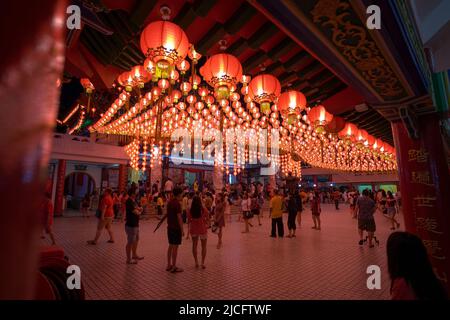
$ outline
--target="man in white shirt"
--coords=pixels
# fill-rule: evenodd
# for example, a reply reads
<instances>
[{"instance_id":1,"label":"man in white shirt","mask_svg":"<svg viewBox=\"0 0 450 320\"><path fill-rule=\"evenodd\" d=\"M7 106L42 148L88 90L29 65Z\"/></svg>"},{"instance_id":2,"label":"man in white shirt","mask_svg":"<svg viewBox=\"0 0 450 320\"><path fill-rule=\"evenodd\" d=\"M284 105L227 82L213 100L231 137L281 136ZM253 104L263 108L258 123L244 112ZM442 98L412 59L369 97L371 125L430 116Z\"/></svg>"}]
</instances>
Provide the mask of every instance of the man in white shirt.
<instances>
[{"instance_id":1,"label":"man in white shirt","mask_svg":"<svg viewBox=\"0 0 450 320\"><path fill-rule=\"evenodd\" d=\"M166 193L171 193L173 189L173 183L171 179L169 177L168 179L165 183L164 190Z\"/></svg>"}]
</instances>

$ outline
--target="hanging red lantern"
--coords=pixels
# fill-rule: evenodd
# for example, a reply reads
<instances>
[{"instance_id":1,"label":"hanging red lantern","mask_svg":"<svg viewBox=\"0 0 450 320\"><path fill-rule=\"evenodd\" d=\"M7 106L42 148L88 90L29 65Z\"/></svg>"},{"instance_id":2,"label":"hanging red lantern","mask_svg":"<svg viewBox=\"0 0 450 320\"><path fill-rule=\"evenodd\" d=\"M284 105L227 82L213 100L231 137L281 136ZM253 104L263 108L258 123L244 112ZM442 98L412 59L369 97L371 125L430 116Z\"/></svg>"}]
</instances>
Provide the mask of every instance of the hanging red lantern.
<instances>
[{"instance_id":1,"label":"hanging red lantern","mask_svg":"<svg viewBox=\"0 0 450 320\"><path fill-rule=\"evenodd\" d=\"M359 129L356 136L356 146L358 147L362 147L365 143L367 140L368 135L369 135L366 130L360 129Z\"/></svg>"},{"instance_id":2,"label":"hanging red lantern","mask_svg":"<svg viewBox=\"0 0 450 320\"><path fill-rule=\"evenodd\" d=\"M179 71L180 69L181 74L184 74L188 69L189 71L190 66L189 62L186 60L182 60L178 62L176 66L178 69Z\"/></svg>"},{"instance_id":3,"label":"hanging red lantern","mask_svg":"<svg viewBox=\"0 0 450 320\"><path fill-rule=\"evenodd\" d=\"M87 78L83 78L79 80L81 84L84 88L87 94L91 94L95 89L93 85L89 79Z\"/></svg>"},{"instance_id":4,"label":"hanging red lantern","mask_svg":"<svg viewBox=\"0 0 450 320\"><path fill-rule=\"evenodd\" d=\"M345 142L350 143L355 141L358 130L357 126L352 123L346 123L344 127L338 134L339 138L343 139Z\"/></svg>"},{"instance_id":5,"label":"hanging red lantern","mask_svg":"<svg viewBox=\"0 0 450 320\"><path fill-rule=\"evenodd\" d=\"M143 88L144 88L145 83L149 81L151 79L151 75L143 66L139 65L136 66L131 69L131 75L133 79L134 82L137 83L138 87L142 89Z\"/></svg>"},{"instance_id":6,"label":"hanging red lantern","mask_svg":"<svg viewBox=\"0 0 450 320\"><path fill-rule=\"evenodd\" d=\"M277 78L272 75L268 74L263 74L257 76L250 81L249 86L248 95L250 99L260 104L261 110L264 114L270 113L270 104L278 99L280 95L281 91L281 87L280 83Z\"/></svg>"},{"instance_id":7,"label":"hanging red lantern","mask_svg":"<svg viewBox=\"0 0 450 320\"><path fill-rule=\"evenodd\" d=\"M290 113L295 111L298 113L306 107L306 98L303 93L295 90L291 90L286 92L282 93L278 99L278 109L282 115L286 115Z\"/></svg>"},{"instance_id":8,"label":"hanging red lantern","mask_svg":"<svg viewBox=\"0 0 450 320\"><path fill-rule=\"evenodd\" d=\"M323 133L327 124L330 123L333 118L333 115L327 112L324 106L320 105L318 105L310 110L307 116L311 123L317 133Z\"/></svg>"},{"instance_id":9,"label":"hanging red lantern","mask_svg":"<svg viewBox=\"0 0 450 320\"><path fill-rule=\"evenodd\" d=\"M345 120L341 117L334 116L330 123L329 123L325 126L326 132L334 134L338 134L339 132L343 130L346 125Z\"/></svg>"},{"instance_id":10,"label":"hanging red lantern","mask_svg":"<svg viewBox=\"0 0 450 320\"><path fill-rule=\"evenodd\" d=\"M188 38L184 31L177 25L169 21L156 21L148 24L141 33L140 42L141 51L155 63L157 67L163 70L183 59L185 59L189 49L189 43Z\"/></svg>"},{"instance_id":11,"label":"hanging red lantern","mask_svg":"<svg viewBox=\"0 0 450 320\"><path fill-rule=\"evenodd\" d=\"M202 55L196 51L193 44L190 44L189 48L188 53L189 58L192 60L193 64L197 64L198 60L202 57Z\"/></svg>"},{"instance_id":12,"label":"hanging red lantern","mask_svg":"<svg viewBox=\"0 0 450 320\"><path fill-rule=\"evenodd\" d=\"M200 70L200 74L203 76L204 80L214 88L218 98L228 98L230 92L234 91L233 89L242 78L242 67L238 59L232 55L224 53L220 53L212 56L208 59Z\"/></svg>"},{"instance_id":13,"label":"hanging red lantern","mask_svg":"<svg viewBox=\"0 0 450 320\"><path fill-rule=\"evenodd\" d=\"M127 72L124 72L119 76L117 80L121 86L124 86L126 91L129 92L133 91L132 90L132 88L135 84L135 83L132 76L130 72L126 71Z\"/></svg>"}]
</instances>

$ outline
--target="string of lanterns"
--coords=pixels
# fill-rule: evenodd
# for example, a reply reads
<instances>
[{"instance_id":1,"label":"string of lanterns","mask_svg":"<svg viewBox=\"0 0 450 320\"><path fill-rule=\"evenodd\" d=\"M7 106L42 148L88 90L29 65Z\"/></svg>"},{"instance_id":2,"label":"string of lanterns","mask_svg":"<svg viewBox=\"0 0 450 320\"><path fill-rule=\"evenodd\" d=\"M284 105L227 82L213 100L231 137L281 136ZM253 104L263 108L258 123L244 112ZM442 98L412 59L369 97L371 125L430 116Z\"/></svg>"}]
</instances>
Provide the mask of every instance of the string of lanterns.
<instances>
[{"instance_id":1,"label":"string of lanterns","mask_svg":"<svg viewBox=\"0 0 450 320\"><path fill-rule=\"evenodd\" d=\"M161 162L162 157L170 155L176 145L169 139L175 129L185 129L190 133L199 132L204 135L208 129L217 129L224 135L223 142L215 153L214 163L227 173L239 174L248 162L254 163L263 157L280 166L283 173L289 172L301 176L301 160L318 167L352 171L388 171L396 169L395 150L389 145L326 111L323 105L308 107L306 97L301 92L293 90L281 92L281 85L277 78L269 74L259 74L252 79L249 75L245 75L238 58L226 53L215 54L206 60L197 72L197 66L202 57L189 42L187 35L180 27L169 21L155 21L146 26L141 35L140 46L146 57L144 63L122 73L117 79L118 84L124 88L109 108L89 130L105 134L130 136L135 139L125 149L130 158L130 165L139 171ZM279 155L268 152L264 154L250 144L266 145L268 150L271 139L261 141L260 133L267 128L268 132L273 129L279 130ZM201 143L194 143L194 153L204 154L210 148ZM231 140L226 138L230 129L246 133ZM129 101L135 93L138 101L130 108ZM223 150L233 150L233 158L229 160Z\"/></svg>"}]
</instances>

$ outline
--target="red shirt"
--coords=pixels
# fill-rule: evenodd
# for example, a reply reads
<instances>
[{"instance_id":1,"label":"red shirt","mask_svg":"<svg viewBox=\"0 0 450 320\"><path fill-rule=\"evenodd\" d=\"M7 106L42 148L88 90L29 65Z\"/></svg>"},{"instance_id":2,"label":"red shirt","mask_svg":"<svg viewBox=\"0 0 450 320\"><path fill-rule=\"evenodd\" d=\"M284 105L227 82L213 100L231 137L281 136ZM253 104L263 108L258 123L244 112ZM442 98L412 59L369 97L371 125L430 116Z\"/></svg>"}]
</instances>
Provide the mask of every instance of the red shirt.
<instances>
[{"instance_id":1,"label":"red shirt","mask_svg":"<svg viewBox=\"0 0 450 320\"><path fill-rule=\"evenodd\" d=\"M191 235L202 235L207 234L207 227L206 222L208 215L207 211L202 209L201 216L200 218L193 218L190 212L188 214L188 219L190 227L190 231Z\"/></svg>"},{"instance_id":2,"label":"red shirt","mask_svg":"<svg viewBox=\"0 0 450 320\"><path fill-rule=\"evenodd\" d=\"M115 216L114 215L113 202L111 195L105 195L102 200L101 203L100 207L103 213L104 209L105 211L104 217L106 218Z\"/></svg>"}]
</instances>

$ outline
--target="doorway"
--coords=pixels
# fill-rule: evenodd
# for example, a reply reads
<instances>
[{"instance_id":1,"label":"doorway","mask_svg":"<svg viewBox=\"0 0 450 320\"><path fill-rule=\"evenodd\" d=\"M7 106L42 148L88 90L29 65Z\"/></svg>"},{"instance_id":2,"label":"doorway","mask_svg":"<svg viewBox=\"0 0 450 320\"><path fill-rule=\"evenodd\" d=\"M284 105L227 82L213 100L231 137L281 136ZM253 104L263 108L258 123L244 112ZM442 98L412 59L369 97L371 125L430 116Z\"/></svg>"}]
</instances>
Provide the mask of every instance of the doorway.
<instances>
[{"instance_id":1,"label":"doorway","mask_svg":"<svg viewBox=\"0 0 450 320\"><path fill-rule=\"evenodd\" d=\"M74 172L65 177L64 193L66 200L66 208L71 209L80 210L82 200L87 192L90 196L96 188L95 181L89 174L82 172Z\"/></svg>"}]
</instances>

